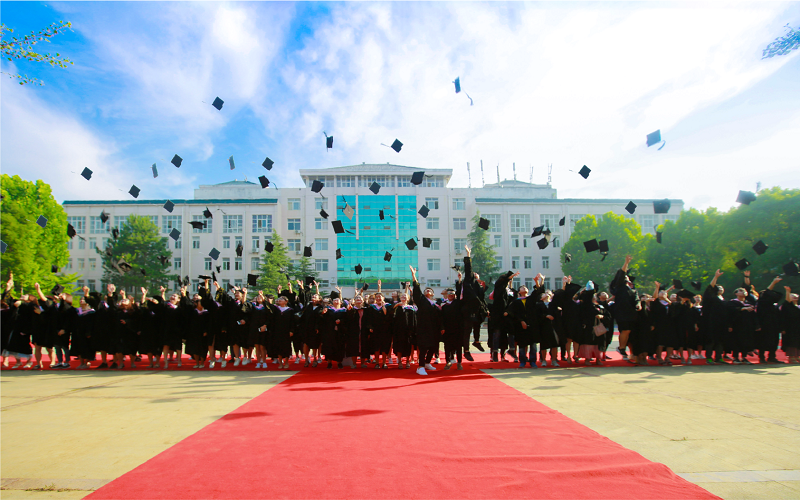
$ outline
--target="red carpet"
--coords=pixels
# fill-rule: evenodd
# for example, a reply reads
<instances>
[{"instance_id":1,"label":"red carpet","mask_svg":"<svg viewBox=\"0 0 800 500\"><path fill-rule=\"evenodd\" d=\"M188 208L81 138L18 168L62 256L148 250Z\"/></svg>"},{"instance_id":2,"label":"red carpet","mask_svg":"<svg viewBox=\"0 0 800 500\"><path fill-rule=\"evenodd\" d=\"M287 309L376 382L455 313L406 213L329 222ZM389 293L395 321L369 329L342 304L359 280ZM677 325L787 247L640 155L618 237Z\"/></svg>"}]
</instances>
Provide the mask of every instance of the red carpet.
<instances>
[{"instance_id":1,"label":"red carpet","mask_svg":"<svg viewBox=\"0 0 800 500\"><path fill-rule=\"evenodd\" d=\"M409 370L346 369L333 371L319 368L300 372L90 495L91 499L188 498L610 498L718 498L677 476L664 465L649 461L487 375L476 370L437 372L424 378Z\"/></svg>"}]
</instances>

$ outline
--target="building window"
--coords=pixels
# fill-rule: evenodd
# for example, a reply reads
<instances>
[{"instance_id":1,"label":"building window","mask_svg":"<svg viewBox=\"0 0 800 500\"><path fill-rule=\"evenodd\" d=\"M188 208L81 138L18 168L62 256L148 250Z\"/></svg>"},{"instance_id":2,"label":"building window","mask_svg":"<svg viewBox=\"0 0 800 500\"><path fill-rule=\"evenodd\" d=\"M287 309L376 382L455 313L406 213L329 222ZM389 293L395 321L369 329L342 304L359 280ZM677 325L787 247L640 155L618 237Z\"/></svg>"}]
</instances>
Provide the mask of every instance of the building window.
<instances>
[{"instance_id":1,"label":"building window","mask_svg":"<svg viewBox=\"0 0 800 500\"><path fill-rule=\"evenodd\" d=\"M212 260L210 257L206 257L205 259L204 257L204 270L207 271L211 271L212 269Z\"/></svg>"},{"instance_id":2,"label":"building window","mask_svg":"<svg viewBox=\"0 0 800 500\"><path fill-rule=\"evenodd\" d=\"M430 287L441 287L441 280L439 279L428 279L427 282L427 286Z\"/></svg>"},{"instance_id":3,"label":"building window","mask_svg":"<svg viewBox=\"0 0 800 500\"><path fill-rule=\"evenodd\" d=\"M180 271L181 269L181 259L180 257L177 257L173 258L173 269L176 271Z\"/></svg>"},{"instance_id":4,"label":"building window","mask_svg":"<svg viewBox=\"0 0 800 500\"><path fill-rule=\"evenodd\" d=\"M89 269L92 270L96 270L97 264L97 262L96 258L89 258Z\"/></svg>"},{"instance_id":5,"label":"building window","mask_svg":"<svg viewBox=\"0 0 800 500\"><path fill-rule=\"evenodd\" d=\"M320 217L321 218L315 218L315 229L318 230L327 230L328 228L328 222L327 220Z\"/></svg>"},{"instance_id":6,"label":"building window","mask_svg":"<svg viewBox=\"0 0 800 500\"><path fill-rule=\"evenodd\" d=\"M181 249L182 247L182 241L180 237L178 240L175 240L174 247L176 249Z\"/></svg>"},{"instance_id":7,"label":"building window","mask_svg":"<svg viewBox=\"0 0 800 500\"><path fill-rule=\"evenodd\" d=\"M198 237L192 237L192 249L199 249L200 247L200 238Z\"/></svg>"},{"instance_id":8,"label":"building window","mask_svg":"<svg viewBox=\"0 0 800 500\"><path fill-rule=\"evenodd\" d=\"M545 277L543 282L543 286L545 290L551 289L551 280L549 277Z\"/></svg>"},{"instance_id":9,"label":"building window","mask_svg":"<svg viewBox=\"0 0 800 500\"><path fill-rule=\"evenodd\" d=\"M114 216L114 223L113 227L118 228L116 229L121 230L123 226L127 223L128 216Z\"/></svg>"},{"instance_id":10,"label":"building window","mask_svg":"<svg viewBox=\"0 0 800 500\"><path fill-rule=\"evenodd\" d=\"M89 248L90 250L94 250L98 247L97 246L96 238L89 238Z\"/></svg>"},{"instance_id":11,"label":"building window","mask_svg":"<svg viewBox=\"0 0 800 500\"><path fill-rule=\"evenodd\" d=\"M456 230L465 230L467 229L466 224L466 218L454 218L453 221L453 229Z\"/></svg>"},{"instance_id":12,"label":"building window","mask_svg":"<svg viewBox=\"0 0 800 500\"><path fill-rule=\"evenodd\" d=\"M102 223L100 216L90 216L90 234L97 234L106 233L110 231L110 223L107 221L106 223Z\"/></svg>"},{"instance_id":13,"label":"building window","mask_svg":"<svg viewBox=\"0 0 800 500\"><path fill-rule=\"evenodd\" d=\"M288 210L293 211L299 211L300 209L300 199L298 198L291 198L287 200L288 202Z\"/></svg>"},{"instance_id":14,"label":"building window","mask_svg":"<svg viewBox=\"0 0 800 500\"><path fill-rule=\"evenodd\" d=\"M63 269L66 270L71 270L72 268L72 259L68 259L67 263L64 267Z\"/></svg>"},{"instance_id":15,"label":"building window","mask_svg":"<svg viewBox=\"0 0 800 500\"><path fill-rule=\"evenodd\" d=\"M257 236L255 236L251 238L251 250L255 251L259 251L260 249L260 238Z\"/></svg>"},{"instance_id":16,"label":"building window","mask_svg":"<svg viewBox=\"0 0 800 500\"><path fill-rule=\"evenodd\" d=\"M158 215L155 215L151 216L143 216L143 217L147 218L152 222L154 226L158 227Z\"/></svg>"},{"instance_id":17,"label":"building window","mask_svg":"<svg viewBox=\"0 0 800 500\"><path fill-rule=\"evenodd\" d=\"M291 231L297 231L297 232L301 231L301 219L297 218L293 219L287 219L288 226L288 230Z\"/></svg>"},{"instance_id":18,"label":"building window","mask_svg":"<svg viewBox=\"0 0 800 500\"><path fill-rule=\"evenodd\" d=\"M502 246L502 236L500 235L494 235L494 246L498 248L501 248Z\"/></svg>"},{"instance_id":19,"label":"building window","mask_svg":"<svg viewBox=\"0 0 800 500\"><path fill-rule=\"evenodd\" d=\"M78 243L78 249L81 250L85 249L86 245L86 241L82 239L80 239Z\"/></svg>"},{"instance_id":20,"label":"building window","mask_svg":"<svg viewBox=\"0 0 800 500\"><path fill-rule=\"evenodd\" d=\"M481 216L488 220L490 224L489 228L489 232L496 233L501 232L501 215L497 214L485 214Z\"/></svg>"},{"instance_id":21,"label":"building window","mask_svg":"<svg viewBox=\"0 0 800 500\"><path fill-rule=\"evenodd\" d=\"M438 209L439 207L438 197L426 197L425 200L425 204L430 210Z\"/></svg>"},{"instance_id":22,"label":"building window","mask_svg":"<svg viewBox=\"0 0 800 500\"><path fill-rule=\"evenodd\" d=\"M453 210L465 210L466 208L466 199L464 198L453 198L452 201L452 206Z\"/></svg>"},{"instance_id":23,"label":"building window","mask_svg":"<svg viewBox=\"0 0 800 500\"><path fill-rule=\"evenodd\" d=\"M200 215L193 215L191 220L198 222L202 222L206 225L201 229L192 228L192 232L196 234L199 233L209 234L212 233L212 227L213 219L211 218L206 219L202 214Z\"/></svg>"},{"instance_id":24,"label":"building window","mask_svg":"<svg viewBox=\"0 0 800 500\"><path fill-rule=\"evenodd\" d=\"M464 248L467 244L467 239L465 238L456 238L453 240L454 244L454 251L458 254L462 253L464 250Z\"/></svg>"},{"instance_id":25,"label":"building window","mask_svg":"<svg viewBox=\"0 0 800 500\"><path fill-rule=\"evenodd\" d=\"M83 258L78 258L77 261L79 270L84 270L85 268L85 259Z\"/></svg>"},{"instance_id":26,"label":"building window","mask_svg":"<svg viewBox=\"0 0 800 500\"><path fill-rule=\"evenodd\" d=\"M444 187L444 181L443 177L439 176L432 176L430 177L426 177L424 183L423 182L424 187Z\"/></svg>"},{"instance_id":27,"label":"building window","mask_svg":"<svg viewBox=\"0 0 800 500\"><path fill-rule=\"evenodd\" d=\"M654 233L656 224L656 219L654 215L640 215L640 225L643 233Z\"/></svg>"},{"instance_id":28,"label":"building window","mask_svg":"<svg viewBox=\"0 0 800 500\"><path fill-rule=\"evenodd\" d=\"M554 279L555 287L555 289L561 289L563 286L562 278L560 277Z\"/></svg>"},{"instance_id":29,"label":"building window","mask_svg":"<svg viewBox=\"0 0 800 500\"><path fill-rule=\"evenodd\" d=\"M439 250L440 248L440 238L431 238L431 244L430 249L433 250Z\"/></svg>"},{"instance_id":30,"label":"building window","mask_svg":"<svg viewBox=\"0 0 800 500\"><path fill-rule=\"evenodd\" d=\"M85 220L86 220L85 216L67 216L67 222L72 225L75 230L77 234L85 234Z\"/></svg>"},{"instance_id":31,"label":"building window","mask_svg":"<svg viewBox=\"0 0 800 500\"><path fill-rule=\"evenodd\" d=\"M523 243L523 247L526 248L529 246L529 242L527 238L523 238L522 243Z\"/></svg>"},{"instance_id":32,"label":"building window","mask_svg":"<svg viewBox=\"0 0 800 500\"><path fill-rule=\"evenodd\" d=\"M241 271L243 268L243 263L242 258L237 257L234 261L234 270L237 271Z\"/></svg>"},{"instance_id":33,"label":"building window","mask_svg":"<svg viewBox=\"0 0 800 500\"><path fill-rule=\"evenodd\" d=\"M532 269L532 257L528 256L525 256L523 262L524 269Z\"/></svg>"},{"instance_id":34,"label":"building window","mask_svg":"<svg viewBox=\"0 0 800 500\"><path fill-rule=\"evenodd\" d=\"M252 233L270 233L272 230L272 215L252 215Z\"/></svg>"},{"instance_id":35,"label":"building window","mask_svg":"<svg viewBox=\"0 0 800 500\"><path fill-rule=\"evenodd\" d=\"M243 215L223 215L223 233L241 233L243 228Z\"/></svg>"},{"instance_id":36,"label":"building window","mask_svg":"<svg viewBox=\"0 0 800 500\"><path fill-rule=\"evenodd\" d=\"M374 183L378 183L382 187L394 187L394 181L393 177L389 176L371 176L361 176L359 179L359 187L370 187Z\"/></svg>"},{"instance_id":37,"label":"building window","mask_svg":"<svg viewBox=\"0 0 800 500\"><path fill-rule=\"evenodd\" d=\"M170 215L166 216L162 216L162 234L168 234L175 228L182 232L181 223L182 225L182 216L178 215Z\"/></svg>"},{"instance_id":38,"label":"building window","mask_svg":"<svg viewBox=\"0 0 800 500\"><path fill-rule=\"evenodd\" d=\"M85 286L85 282L82 280L78 280L77 282L77 286L80 290L81 289Z\"/></svg>"},{"instance_id":39,"label":"building window","mask_svg":"<svg viewBox=\"0 0 800 500\"><path fill-rule=\"evenodd\" d=\"M234 238L234 249L238 248L241 244L242 248L243 249L244 249L243 244L243 238L240 236L238 236Z\"/></svg>"},{"instance_id":40,"label":"building window","mask_svg":"<svg viewBox=\"0 0 800 500\"><path fill-rule=\"evenodd\" d=\"M328 270L328 259L315 259L315 268L316 272L327 272Z\"/></svg>"},{"instance_id":41,"label":"building window","mask_svg":"<svg viewBox=\"0 0 800 500\"><path fill-rule=\"evenodd\" d=\"M289 251L301 252L301 244L299 239L288 239L288 247Z\"/></svg>"},{"instance_id":42,"label":"building window","mask_svg":"<svg viewBox=\"0 0 800 500\"><path fill-rule=\"evenodd\" d=\"M680 218L679 217L678 215L667 215L663 216L663 222L669 221L678 222L676 221Z\"/></svg>"},{"instance_id":43,"label":"building window","mask_svg":"<svg viewBox=\"0 0 800 500\"><path fill-rule=\"evenodd\" d=\"M192 292L196 294L199 290L199 280L196 279L191 281Z\"/></svg>"},{"instance_id":44,"label":"building window","mask_svg":"<svg viewBox=\"0 0 800 500\"><path fill-rule=\"evenodd\" d=\"M222 239L222 243L223 249L229 249L231 248L231 244L230 237L224 236Z\"/></svg>"},{"instance_id":45,"label":"building window","mask_svg":"<svg viewBox=\"0 0 800 500\"><path fill-rule=\"evenodd\" d=\"M519 277L515 277L512 281L512 287L515 289L519 289L521 285L521 281Z\"/></svg>"},{"instance_id":46,"label":"building window","mask_svg":"<svg viewBox=\"0 0 800 500\"><path fill-rule=\"evenodd\" d=\"M234 286L241 289L242 288L243 280L241 279L235 279L234 282Z\"/></svg>"},{"instance_id":47,"label":"building window","mask_svg":"<svg viewBox=\"0 0 800 500\"><path fill-rule=\"evenodd\" d=\"M524 277L524 284L526 288L530 291L532 290L534 285L533 280L534 279L530 277L526 277L525 279Z\"/></svg>"},{"instance_id":48,"label":"building window","mask_svg":"<svg viewBox=\"0 0 800 500\"><path fill-rule=\"evenodd\" d=\"M91 293L92 292L96 292L96 280L94 279L89 279L88 282L88 287Z\"/></svg>"},{"instance_id":49,"label":"building window","mask_svg":"<svg viewBox=\"0 0 800 500\"><path fill-rule=\"evenodd\" d=\"M439 228L439 218L437 217L430 217L426 219L426 228L430 230L438 230Z\"/></svg>"},{"instance_id":50,"label":"building window","mask_svg":"<svg viewBox=\"0 0 800 500\"><path fill-rule=\"evenodd\" d=\"M427 270L430 271L439 271L440 269L440 259L427 259Z\"/></svg>"},{"instance_id":51,"label":"building window","mask_svg":"<svg viewBox=\"0 0 800 500\"><path fill-rule=\"evenodd\" d=\"M553 236L551 240L551 245L555 248L559 248L560 246L560 238L557 236Z\"/></svg>"},{"instance_id":52,"label":"building window","mask_svg":"<svg viewBox=\"0 0 800 500\"><path fill-rule=\"evenodd\" d=\"M531 227L530 214L510 214L510 218L511 232L516 233L526 233L531 232Z\"/></svg>"},{"instance_id":53,"label":"building window","mask_svg":"<svg viewBox=\"0 0 800 500\"><path fill-rule=\"evenodd\" d=\"M315 241L315 250L320 251L324 251L328 250L328 239L326 238L316 238Z\"/></svg>"},{"instance_id":54,"label":"building window","mask_svg":"<svg viewBox=\"0 0 800 500\"><path fill-rule=\"evenodd\" d=\"M569 217L570 231L574 231L576 223L586 215L580 214L571 214Z\"/></svg>"},{"instance_id":55,"label":"building window","mask_svg":"<svg viewBox=\"0 0 800 500\"><path fill-rule=\"evenodd\" d=\"M502 271L503 267L503 257L501 256L497 256L496 259L497 265Z\"/></svg>"},{"instance_id":56,"label":"building window","mask_svg":"<svg viewBox=\"0 0 800 500\"><path fill-rule=\"evenodd\" d=\"M520 239L519 235L512 235L511 240L512 243L511 244L512 248L519 248L520 246Z\"/></svg>"},{"instance_id":57,"label":"building window","mask_svg":"<svg viewBox=\"0 0 800 500\"><path fill-rule=\"evenodd\" d=\"M330 283L329 280L323 279L319 279L318 282L320 288L328 288L330 287Z\"/></svg>"},{"instance_id":58,"label":"building window","mask_svg":"<svg viewBox=\"0 0 800 500\"><path fill-rule=\"evenodd\" d=\"M231 266L230 265L230 258L223 258L222 265L222 270L225 271L230 271Z\"/></svg>"},{"instance_id":59,"label":"building window","mask_svg":"<svg viewBox=\"0 0 800 500\"><path fill-rule=\"evenodd\" d=\"M558 214L540 214L540 225L544 225L545 229L549 229L551 231L556 231L559 227L558 222L559 218Z\"/></svg>"},{"instance_id":60,"label":"building window","mask_svg":"<svg viewBox=\"0 0 800 500\"><path fill-rule=\"evenodd\" d=\"M72 250L73 248L73 242L70 238L67 242L67 248L68 250Z\"/></svg>"},{"instance_id":61,"label":"building window","mask_svg":"<svg viewBox=\"0 0 800 500\"><path fill-rule=\"evenodd\" d=\"M328 204L326 199L325 199L315 199L315 210L326 210L327 212Z\"/></svg>"},{"instance_id":62,"label":"building window","mask_svg":"<svg viewBox=\"0 0 800 500\"><path fill-rule=\"evenodd\" d=\"M355 187L355 181L353 176L336 176L336 187Z\"/></svg>"},{"instance_id":63,"label":"building window","mask_svg":"<svg viewBox=\"0 0 800 500\"><path fill-rule=\"evenodd\" d=\"M542 268L545 269L549 269L549 256L542 256Z\"/></svg>"},{"instance_id":64,"label":"building window","mask_svg":"<svg viewBox=\"0 0 800 500\"><path fill-rule=\"evenodd\" d=\"M230 280L228 279L223 279L222 282L222 289L226 291L227 293L228 287L229 283L230 285Z\"/></svg>"},{"instance_id":65,"label":"building window","mask_svg":"<svg viewBox=\"0 0 800 500\"><path fill-rule=\"evenodd\" d=\"M511 259L511 269L514 270L519 269L520 257L517 256L513 256Z\"/></svg>"},{"instance_id":66,"label":"building window","mask_svg":"<svg viewBox=\"0 0 800 500\"><path fill-rule=\"evenodd\" d=\"M411 187L411 177L409 176L397 176L397 186L400 187Z\"/></svg>"},{"instance_id":67,"label":"building window","mask_svg":"<svg viewBox=\"0 0 800 500\"><path fill-rule=\"evenodd\" d=\"M260 260L258 257L254 257L252 258L251 259L251 270L258 270L260 267Z\"/></svg>"}]
</instances>

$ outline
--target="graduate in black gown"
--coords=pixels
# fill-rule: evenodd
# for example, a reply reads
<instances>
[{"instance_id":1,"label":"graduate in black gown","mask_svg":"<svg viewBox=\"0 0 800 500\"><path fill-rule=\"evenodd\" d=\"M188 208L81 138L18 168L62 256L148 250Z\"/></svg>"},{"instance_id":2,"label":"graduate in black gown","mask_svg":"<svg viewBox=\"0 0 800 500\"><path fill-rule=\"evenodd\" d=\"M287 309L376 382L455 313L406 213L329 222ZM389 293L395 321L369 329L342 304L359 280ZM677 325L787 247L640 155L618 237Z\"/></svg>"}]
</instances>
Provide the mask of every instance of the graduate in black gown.
<instances>
[{"instance_id":1,"label":"graduate in black gown","mask_svg":"<svg viewBox=\"0 0 800 500\"><path fill-rule=\"evenodd\" d=\"M443 337L446 361L445 370L448 370L452 365L454 358L456 358L457 366L457 370L463 370L462 364L464 344L464 320L463 303L461 299L462 287L462 275L459 271L455 290L451 288L446 289L447 294L445 299L441 305L442 321L444 332Z\"/></svg>"},{"instance_id":2,"label":"graduate in black gown","mask_svg":"<svg viewBox=\"0 0 800 500\"><path fill-rule=\"evenodd\" d=\"M729 344L728 325L728 317L729 309L726 307L723 295L725 290L721 285L717 285L717 281L723 273L718 269L715 273L714 277L706 289L703 294L703 317L707 330L706 334L708 343L705 345L706 355L706 363L711 364L724 363L723 358L724 351L730 348L725 344Z\"/></svg>"},{"instance_id":3,"label":"graduate in black gown","mask_svg":"<svg viewBox=\"0 0 800 500\"><path fill-rule=\"evenodd\" d=\"M327 362L327 368L333 368L334 361L338 368L344 368L343 362L345 351L345 347L347 336L347 309L343 307L342 300L339 296L330 299L330 304L323 308L321 314L320 331L322 343L322 352Z\"/></svg>"},{"instance_id":4,"label":"graduate in black gown","mask_svg":"<svg viewBox=\"0 0 800 500\"><path fill-rule=\"evenodd\" d=\"M759 358L759 363L782 363L776 357L779 341L780 333L782 329L780 310L778 303L782 299L782 294L773 288L783 279L780 277L775 277L767 289L761 291L758 298L757 305L757 314L759 323L761 327L756 340Z\"/></svg>"},{"instance_id":5,"label":"graduate in black gown","mask_svg":"<svg viewBox=\"0 0 800 500\"><path fill-rule=\"evenodd\" d=\"M346 357L350 359L350 365L355 367L357 357L361 357L362 368L367 368L366 360L369 358L370 354L368 342L369 332L369 325L365 317L364 298L358 293L353 299L347 312L345 318L347 325L346 331L347 331L345 350Z\"/></svg>"},{"instance_id":6,"label":"graduate in black gown","mask_svg":"<svg viewBox=\"0 0 800 500\"><path fill-rule=\"evenodd\" d=\"M798 294L792 292L790 287L784 285L785 293L785 300L780 309L782 329L781 344L782 349L787 355L789 359L789 363L800 363L800 305L798 302Z\"/></svg>"},{"instance_id":7,"label":"graduate in black gown","mask_svg":"<svg viewBox=\"0 0 800 500\"><path fill-rule=\"evenodd\" d=\"M755 305L748 300L748 294L746 288L737 288L734 292L735 297L726 303L728 310L728 331L730 335L732 358L732 364L753 364L747 358L747 353L754 349L755 331L760 330Z\"/></svg>"},{"instance_id":8,"label":"graduate in black gown","mask_svg":"<svg viewBox=\"0 0 800 500\"><path fill-rule=\"evenodd\" d=\"M656 281L654 295L656 298L650 305L650 318L651 324L654 328L654 334L657 346L655 354L656 360L661 366L672 366L670 358L673 352L673 347L675 335L675 328L673 319L670 315L670 311L671 303L668 296L668 290L660 290L661 284ZM661 357L666 347L666 358Z\"/></svg>"},{"instance_id":9,"label":"graduate in black gown","mask_svg":"<svg viewBox=\"0 0 800 500\"><path fill-rule=\"evenodd\" d=\"M505 361L505 354L507 349L514 360L517 361L514 346L514 341L506 311L509 305L514 299L508 289L514 277L520 274L509 271L498 278L495 282L491 297L492 302L489 308L489 339L491 354L491 360L496 362L501 359Z\"/></svg>"},{"instance_id":10,"label":"graduate in black gown","mask_svg":"<svg viewBox=\"0 0 800 500\"><path fill-rule=\"evenodd\" d=\"M72 341L71 354L79 357L79 365L75 369L90 369L90 363L95 357L95 353L92 339L96 334L98 326L97 320L98 316L87 300L86 296L80 297L80 303L75 314Z\"/></svg>"},{"instance_id":11,"label":"graduate in black gown","mask_svg":"<svg viewBox=\"0 0 800 500\"><path fill-rule=\"evenodd\" d=\"M188 310L187 314L188 318L188 328L186 332L186 353L190 355L195 362L193 368L198 369L203 368L207 354L208 319L210 315L204 305L204 301L210 300L207 296L204 300L203 296L198 293L193 295L191 300L192 308Z\"/></svg>"},{"instance_id":12,"label":"graduate in black gown","mask_svg":"<svg viewBox=\"0 0 800 500\"><path fill-rule=\"evenodd\" d=\"M191 305L191 301L187 298L185 285L180 287L179 293L174 293L170 295L169 300L165 299L165 293L166 289L162 286L160 288L162 300L157 313L157 318L161 326L159 334L162 348L163 364L163 369L167 369L171 352L176 354L178 367L182 366L181 360L183 349L183 344L182 340L185 335L184 331L186 322L187 312Z\"/></svg>"},{"instance_id":13,"label":"graduate in black gown","mask_svg":"<svg viewBox=\"0 0 800 500\"><path fill-rule=\"evenodd\" d=\"M128 355L131 369L135 368L135 358L138 347L138 336L140 333L137 317L130 299L122 294L114 309L115 325L115 330L111 337L116 347L115 354L115 361L119 369L124 369L124 357Z\"/></svg>"},{"instance_id":14,"label":"graduate in black gown","mask_svg":"<svg viewBox=\"0 0 800 500\"><path fill-rule=\"evenodd\" d=\"M557 358L560 345L560 340L555 328L555 321L560 312L557 305L552 302L553 294L550 290L540 295L540 299L535 306L535 326L539 336L540 360L543 367L548 366L547 356L548 350L550 355L550 362L553 367L560 367Z\"/></svg>"},{"instance_id":15,"label":"graduate in black gown","mask_svg":"<svg viewBox=\"0 0 800 500\"><path fill-rule=\"evenodd\" d=\"M57 361L55 364L51 359L51 368L55 368L66 369L70 368L70 342L74 327L74 318L77 311L72 302L73 299L71 294L60 293L58 296L58 304L56 312L56 334L54 338L54 348Z\"/></svg>"},{"instance_id":16,"label":"graduate in black gown","mask_svg":"<svg viewBox=\"0 0 800 500\"><path fill-rule=\"evenodd\" d=\"M374 353L376 364L375 368L388 368L388 355L391 350L392 341L390 325L390 318L388 308L384 301L384 295L380 292L374 293L374 303L369 305L366 309L366 318L369 328L372 349Z\"/></svg>"},{"instance_id":17,"label":"graduate in black gown","mask_svg":"<svg viewBox=\"0 0 800 500\"><path fill-rule=\"evenodd\" d=\"M414 303L417 307L417 339L419 351L417 375L427 375L427 371L436 369L430 363L444 332L441 317L441 311L435 303L433 289L429 287L425 288L424 295L417 280L416 269L409 265L412 274L413 292Z\"/></svg>"},{"instance_id":18,"label":"graduate in black gown","mask_svg":"<svg viewBox=\"0 0 800 500\"><path fill-rule=\"evenodd\" d=\"M295 313L299 311L299 305L295 304L290 304L288 297L284 295L279 295L275 305L268 305L272 311L272 323L270 332L272 348L278 360L278 369L287 369L289 366L289 359L292 354L292 345L291 338L297 333L297 317Z\"/></svg>"},{"instance_id":19,"label":"graduate in black gown","mask_svg":"<svg viewBox=\"0 0 800 500\"><path fill-rule=\"evenodd\" d=\"M160 342L159 327L157 317L157 312L160 305L161 296L147 296L148 290L143 287L141 288L142 296L140 306L138 310L138 319L140 332L139 339L139 352L148 356L149 364L148 368L156 368L162 349Z\"/></svg>"},{"instance_id":20,"label":"graduate in black gown","mask_svg":"<svg viewBox=\"0 0 800 500\"><path fill-rule=\"evenodd\" d=\"M409 304L407 292L400 292L398 296L398 301L392 308L391 326L393 342L393 350L398 359L398 369L409 368L412 360L416 334L416 306ZM404 366L403 357L406 361Z\"/></svg>"},{"instance_id":21,"label":"graduate in black gown","mask_svg":"<svg viewBox=\"0 0 800 500\"><path fill-rule=\"evenodd\" d=\"M622 268L618 270L610 285L610 291L614 298L614 314L619 330L619 345L617 349L618 353L622 355L623 359L628 359L627 349L630 332L635 328L635 322L638 316L637 309L638 298L632 280L628 274L628 270L632 257L627 254Z\"/></svg>"}]
</instances>

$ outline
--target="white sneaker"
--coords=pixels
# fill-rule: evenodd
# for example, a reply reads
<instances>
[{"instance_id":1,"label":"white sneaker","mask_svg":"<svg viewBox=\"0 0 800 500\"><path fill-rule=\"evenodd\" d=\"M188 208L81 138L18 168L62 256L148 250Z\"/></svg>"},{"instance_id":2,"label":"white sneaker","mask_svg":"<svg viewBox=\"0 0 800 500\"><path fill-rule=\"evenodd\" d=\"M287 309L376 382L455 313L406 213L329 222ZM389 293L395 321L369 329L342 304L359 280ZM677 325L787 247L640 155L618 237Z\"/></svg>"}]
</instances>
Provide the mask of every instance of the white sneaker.
<instances>
[{"instance_id":1,"label":"white sneaker","mask_svg":"<svg viewBox=\"0 0 800 500\"><path fill-rule=\"evenodd\" d=\"M427 370L435 371L437 369L430 364L427 364L423 367Z\"/></svg>"},{"instance_id":2,"label":"white sneaker","mask_svg":"<svg viewBox=\"0 0 800 500\"><path fill-rule=\"evenodd\" d=\"M227 365L227 360L225 359L224 358L221 362L221 368L225 368Z\"/></svg>"},{"instance_id":3,"label":"white sneaker","mask_svg":"<svg viewBox=\"0 0 800 500\"><path fill-rule=\"evenodd\" d=\"M243 366L249 364L250 360L250 358L246 357L244 358L243 359L242 364Z\"/></svg>"},{"instance_id":4,"label":"white sneaker","mask_svg":"<svg viewBox=\"0 0 800 500\"><path fill-rule=\"evenodd\" d=\"M241 360L241 359L237 357L234 362L234 366L240 366Z\"/></svg>"},{"instance_id":5,"label":"white sneaker","mask_svg":"<svg viewBox=\"0 0 800 500\"><path fill-rule=\"evenodd\" d=\"M254 367L257 369L261 368L262 364L261 362L257 362L256 366Z\"/></svg>"},{"instance_id":6,"label":"white sneaker","mask_svg":"<svg viewBox=\"0 0 800 500\"><path fill-rule=\"evenodd\" d=\"M440 361L439 358L434 358L433 361L434 364L439 364ZM428 366L427 364L426 366Z\"/></svg>"},{"instance_id":7,"label":"white sneaker","mask_svg":"<svg viewBox=\"0 0 800 500\"><path fill-rule=\"evenodd\" d=\"M209 363L209 368L212 369L215 367L215 360L210 360Z\"/></svg>"},{"instance_id":8,"label":"white sneaker","mask_svg":"<svg viewBox=\"0 0 800 500\"><path fill-rule=\"evenodd\" d=\"M427 375L426 369L423 367L419 367L416 371L417 374L420 375Z\"/></svg>"},{"instance_id":9,"label":"white sneaker","mask_svg":"<svg viewBox=\"0 0 800 500\"><path fill-rule=\"evenodd\" d=\"M299 356L295 358L294 364L299 364L301 359Z\"/></svg>"},{"instance_id":10,"label":"white sneaker","mask_svg":"<svg viewBox=\"0 0 800 500\"><path fill-rule=\"evenodd\" d=\"M555 367L560 367L560 366L557 360L553 359L555 360L552 360L552 366Z\"/></svg>"}]
</instances>

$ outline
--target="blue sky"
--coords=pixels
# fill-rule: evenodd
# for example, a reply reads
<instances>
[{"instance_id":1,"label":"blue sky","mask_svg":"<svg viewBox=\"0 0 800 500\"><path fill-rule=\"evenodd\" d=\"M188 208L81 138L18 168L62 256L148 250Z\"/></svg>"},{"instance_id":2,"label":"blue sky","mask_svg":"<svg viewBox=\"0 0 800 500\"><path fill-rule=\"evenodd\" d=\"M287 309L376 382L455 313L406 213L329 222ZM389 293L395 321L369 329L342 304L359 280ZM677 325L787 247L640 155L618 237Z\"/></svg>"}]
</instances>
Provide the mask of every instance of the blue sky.
<instances>
[{"instance_id":1,"label":"blue sky","mask_svg":"<svg viewBox=\"0 0 800 500\"><path fill-rule=\"evenodd\" d=\"M73 29L41 49L64 54L76 63L66 70L27 63L2 63L2 71L27 74L44 80L45 86L20 86L7 77L0 78L1 172L50 182L58 199L125 199L131 183L142 188L142 198L187 198L196 186L265 174L260 164L267 155L277 163L268 176L281 187L301 186L297 169L386 162L423 168L453 168L452 186L467 186L466 163L471 163L473 185L480 185L479 164L483 160L487 182L512 176L513 162L519 179L545 183L548 163L560 197L682 198L689 207L730 209L739 189L754 190L757 181L763 186L800 187L800 159L796 145L800 132L800 59L796 53L761 61L761 50L784 31L783 25L800 26L800 3L563 3L383 3L1 2L0 19L19 35L62 19L73 22ZM660 128L667 145L660 151L645 146L645 135ZM406 144L400 154L382 146L397 138ZM573 172L586 163L594 171L586 181ZM335 136L335 149L325 151L323 130ZM77 175L86 166L96 172L89 183ZM175 153L185 158L181 170L168 163ZM209 105L217 95L226 102L221 112ZM455 95L452 80L460 77L464 92ZM233 154L238 168L230 172L226 159ZM149 175L153 162L160 167L158 180Z\"/></svg>"}]
</instances>

